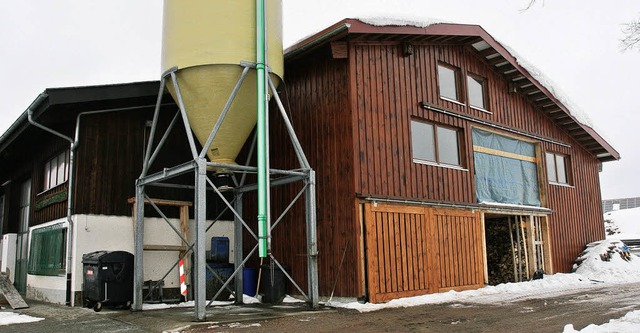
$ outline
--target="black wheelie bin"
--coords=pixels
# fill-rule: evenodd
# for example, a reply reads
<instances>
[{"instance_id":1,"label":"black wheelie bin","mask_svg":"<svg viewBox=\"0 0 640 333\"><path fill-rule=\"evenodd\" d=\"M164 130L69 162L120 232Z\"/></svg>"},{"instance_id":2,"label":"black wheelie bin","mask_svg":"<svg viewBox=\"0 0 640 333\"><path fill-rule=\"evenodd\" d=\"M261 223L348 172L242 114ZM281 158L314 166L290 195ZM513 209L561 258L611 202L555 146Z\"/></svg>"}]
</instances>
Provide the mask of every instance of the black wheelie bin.
<instances>
[{"instance_id":1,"label":"black wheelie bin","mask_svg":"<svg viewBox=\"0 0 640 333\"><path fill-rule=\"evenodd\" d=\"M97 251L88 254L84 254L82 258L84 283L83 290L84 305L89 308L93 307L94 311L98 312L102 309L103 305L116 306L121 306L126 309L130 308L133 298L133 275L134 257L131 253L124 251Z\"/></svg>"}]
</instances>

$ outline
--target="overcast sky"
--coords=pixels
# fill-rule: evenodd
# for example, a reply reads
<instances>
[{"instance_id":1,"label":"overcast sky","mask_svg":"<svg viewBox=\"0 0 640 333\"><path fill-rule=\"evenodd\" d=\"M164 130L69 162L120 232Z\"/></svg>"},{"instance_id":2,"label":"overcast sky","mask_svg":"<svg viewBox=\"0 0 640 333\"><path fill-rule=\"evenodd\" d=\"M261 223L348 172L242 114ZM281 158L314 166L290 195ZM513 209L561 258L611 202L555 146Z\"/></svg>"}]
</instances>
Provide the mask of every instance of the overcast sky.
<instances>
[{"instance_id":1,"label":"overcast sky","mask_svg":"<svg viewBox=\"0 0 640 333\"><path fill-rule=\"evenodd\" d=\"M640 51L620 52L621 25L640 17L640 0L541 0L529 10L522 12L529 0L449 0L445 1L415 0L322 0L283 0L285 47L344 18L377 15L407 15L414 17L435 18L450 22L479 24L495 38L509 46L542 71L582 109L587 112L596 124L596 129L621 153L622 161L605 163L601 178L603 198L640 196L640 181L638 175L640 164L640 131L637 127L640 122ZM48 87L78 86L160 79L162 0L94 0L18 1L0 0L0 12L4 18L0 22L0 61L3 71L0 80L0 134L4 132L40 93Z\"/></svg>"}]
</instances>

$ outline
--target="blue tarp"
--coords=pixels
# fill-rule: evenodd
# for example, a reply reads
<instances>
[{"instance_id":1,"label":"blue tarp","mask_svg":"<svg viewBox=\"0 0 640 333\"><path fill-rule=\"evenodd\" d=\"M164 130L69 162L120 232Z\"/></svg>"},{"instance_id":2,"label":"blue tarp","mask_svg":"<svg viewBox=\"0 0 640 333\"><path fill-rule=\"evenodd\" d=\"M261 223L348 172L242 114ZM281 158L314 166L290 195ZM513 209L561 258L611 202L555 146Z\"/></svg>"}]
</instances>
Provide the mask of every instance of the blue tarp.
<instances>
[{"instance_id":1,"label":"blue tarp","mask_svg":"<svg viewBox=\"0 0 640 333\"><path fill-rule=\"evenodd\" d=\"M490 202L519 205L540 206L537 172L537 165L532 162L479 152L474 152L476 191L478 202ZM473 145L535 158L535 144L473 128Z\"/></svg>"}]
</instances>

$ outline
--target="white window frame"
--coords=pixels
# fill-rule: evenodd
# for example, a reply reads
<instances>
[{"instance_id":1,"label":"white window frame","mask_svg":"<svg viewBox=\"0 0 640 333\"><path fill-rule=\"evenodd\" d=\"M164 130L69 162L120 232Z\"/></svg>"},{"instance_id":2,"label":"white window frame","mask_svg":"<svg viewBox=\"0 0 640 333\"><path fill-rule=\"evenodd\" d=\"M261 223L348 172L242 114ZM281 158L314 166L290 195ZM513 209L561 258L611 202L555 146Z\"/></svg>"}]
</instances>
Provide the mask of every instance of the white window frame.
<instances>
[{"instance_id":1,"label":"white window frame","mask_svg":"<svg viewBox=\"0 0 640 333\"><path fill-rule=\"evenodd\" d=\"M43 172L43 192L47 191L67 182L69 175L69 150L66 150L61 153L51 158L44 163Z\"/></svg>"},{"instance_id":2,"label":"white window frame","mask_svg":"<svg viewBox=\"0 0 640 333\"><path fill-rule=\"evenodd\" d=\"M570 158L568 155L552 152L545 152L545 164L547 171L547 178L549 183L555 185L568 186L572 186L572 182L570 169ZM558 161L560 158L563 162L563 167L565 182L561 182L559 179ZM553 164L551 166L549 158L553 158L552 159ZM554 178L552 179L551 174Z\"/></svg>"}]
</instances>

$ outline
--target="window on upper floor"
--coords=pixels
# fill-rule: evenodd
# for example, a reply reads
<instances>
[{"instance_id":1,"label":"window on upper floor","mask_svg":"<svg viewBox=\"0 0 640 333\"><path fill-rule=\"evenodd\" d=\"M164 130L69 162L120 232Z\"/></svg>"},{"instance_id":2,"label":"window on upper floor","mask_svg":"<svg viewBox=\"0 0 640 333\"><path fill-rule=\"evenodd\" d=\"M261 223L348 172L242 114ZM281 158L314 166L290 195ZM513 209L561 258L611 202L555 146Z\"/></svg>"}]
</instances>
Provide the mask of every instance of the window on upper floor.
<instances>
[{"instance_id":1,"label":"window on upper floor","mask_svg":"<svg viewBox=\"0 0 640 333\"><path fill-rule=\"evenodd\" d=\"M412 120L411 124L412 146L413 158L414 162L453 166L461 166L459 130L455 128L432 124L415 120Z\"/></svg>"},{"instance_id":2,"label":"window on upper floor","mask_svg":"<svg viewBox=\"0 0 640 333\"><path fill-rule=\"evenodd\" d=\"M50 159L44 164L43 179L43 191L46 191L59 185L64 183L68 180L69 174L69 151L67 150Z\"/></svg>"},{"instance_id":3,"label":"window on upper floor","mask_svg":"<svg viewBox=\"0 0 640 333\"><path fill-rule=\"evenodd\" d=\"M472 74L467 74L467 86L469 106L485 110L487 109L486 96L486 79L480 77Z\"/></svg>"},{"instance_id":4,"label":"window on upper floor","mask_svg":"<svg viewBox=\"0 0 640 333\"><path fill-rule=\"evenodd\" d=\"M438 64L438 81L439 93L442 98L444 98L455 101L461 101L461 97L460 90L461 92L460 77L460 70L455 67L443 64Z\"/></svg>"},{"instance_id":5,"label":"window on upper floor","mask_svg":"<svg viewBox=\"0 0 640 333\"><path fill-rule=\"evenodd\" d=\"M571 185L570 178L569 157L565 155L547 152L546 155L546 161L547 173L548 181L553 184Z\"/></svg>"}]
</instances>

